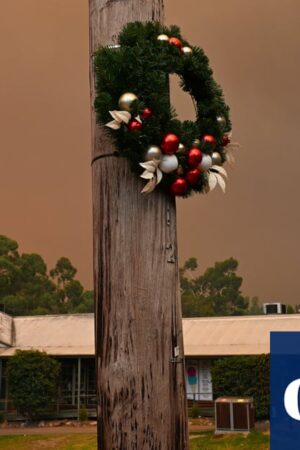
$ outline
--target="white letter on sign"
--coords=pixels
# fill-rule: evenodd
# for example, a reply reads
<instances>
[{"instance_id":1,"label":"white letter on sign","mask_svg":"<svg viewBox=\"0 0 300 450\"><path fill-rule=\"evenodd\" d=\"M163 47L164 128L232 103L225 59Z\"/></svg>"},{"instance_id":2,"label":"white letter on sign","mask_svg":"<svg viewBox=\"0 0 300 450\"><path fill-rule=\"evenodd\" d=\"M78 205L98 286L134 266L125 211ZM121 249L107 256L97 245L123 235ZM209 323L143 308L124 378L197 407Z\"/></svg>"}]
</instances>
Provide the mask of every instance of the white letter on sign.
<instances>
[{"instance_id":1,"label":"white letter on sign","mask_svg":"<svg viewBox=\"0 0 300 450\"><path fill-rule=\"evenodd\" d=\"M285 391L284 398L284 403L285 409L288 415L292 418L298 421L300 421L300 414L299 409L298 396L300 385L300 379L295 379L297 380L292 381L287 387Z\"/></svg>"}]
</instances>

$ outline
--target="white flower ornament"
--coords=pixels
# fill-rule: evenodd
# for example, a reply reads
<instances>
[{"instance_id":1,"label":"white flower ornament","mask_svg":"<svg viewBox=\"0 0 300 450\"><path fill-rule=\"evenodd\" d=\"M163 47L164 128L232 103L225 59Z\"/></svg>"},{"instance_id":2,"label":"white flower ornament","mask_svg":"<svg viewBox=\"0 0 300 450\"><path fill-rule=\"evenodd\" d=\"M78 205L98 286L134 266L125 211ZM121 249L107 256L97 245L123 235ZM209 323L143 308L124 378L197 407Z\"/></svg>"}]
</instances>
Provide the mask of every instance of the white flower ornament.
<instances>
[{"instance_id":1,"label":"white flower ornament","mask_svg":"<svg viewBox=\"0 0 300 450\"><path fill-rule=\"evenodd\" d=\"M161 170L159 168L160 162L162 161L154 159L143 163L139 163L141 167L145 169L143 173L141 174L141 178L148 180L149 180L141 192L141 193L145 193L147 194L153 191L158 184L159 184L161 180L163 175Z\"/></svg>"},{"instance_id":2,"label":"white flower ornament","mask_svg":"<svg viewBox=\"0 0 300 450\"><path fill-rule=\"evenodd\" d=\"M131 114L127 111L119 111L115 110L113 111L109 111L110 114L114 120L113 120L104 125L115 130L118 130L124 123L128 124L131 119ZM139 116L135 117L135 120L141 122L141 120Z\"/></svg>"}]
</instances>

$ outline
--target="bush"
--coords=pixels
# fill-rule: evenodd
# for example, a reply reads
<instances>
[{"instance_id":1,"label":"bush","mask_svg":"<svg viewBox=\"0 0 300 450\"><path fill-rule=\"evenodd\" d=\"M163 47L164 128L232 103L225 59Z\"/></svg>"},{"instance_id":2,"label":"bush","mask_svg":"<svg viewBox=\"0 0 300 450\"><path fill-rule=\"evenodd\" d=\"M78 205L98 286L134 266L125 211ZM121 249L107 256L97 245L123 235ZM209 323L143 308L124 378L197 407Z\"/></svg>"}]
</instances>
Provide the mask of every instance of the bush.
<instances>
[{"instance_id":1,"label":"bush","mask_svg":"<svg viewBox=\"0 0 300 450\"><path fill-rule=\"evenodd\" d=\"M199 417L200 415L200 410L199 406L195 405L194 404L190 411L189 417L194 418L194 419Z\"/></svg>"},{"instance_id":2,"label":"bush","mask_svg":"<svg viewBox=\"0 0 300 450\"><path fill-rule=\"evenodd\" d=\"M84 422L88 421L88 410L85 408L81 408L79 412L79 420L80 422Z\"/></svg>"},{"instance_id":3,"label":"bush","mask_svg":"<svg viewBox=\"0 0 300 450\"><path fill-rule=\"evenodd\" d=\"M58 378L60 370L60 363L43 352L35 351L23 351L17 350L14 356L9 359L6 371L10 395L18 412L31 420L37 420L41 413L46 410L50 402L56 398L58 383Z\"/></svg>"},{"instance_id":4,"label":"bush","mask_svg":"<svg viewBox=\"0 0 300 450\"><path fill-rule=\"evenodd\" d=\"M270 362L269 355L260 355L256 356L247 356L225 357L214 362L212 369L212 378L214 394L216 398L220 396L248 396L254 398L255 414L257 419L265 419L269 417L269 405L270 397L269 382Z\"/></svg>"}]
</instances>

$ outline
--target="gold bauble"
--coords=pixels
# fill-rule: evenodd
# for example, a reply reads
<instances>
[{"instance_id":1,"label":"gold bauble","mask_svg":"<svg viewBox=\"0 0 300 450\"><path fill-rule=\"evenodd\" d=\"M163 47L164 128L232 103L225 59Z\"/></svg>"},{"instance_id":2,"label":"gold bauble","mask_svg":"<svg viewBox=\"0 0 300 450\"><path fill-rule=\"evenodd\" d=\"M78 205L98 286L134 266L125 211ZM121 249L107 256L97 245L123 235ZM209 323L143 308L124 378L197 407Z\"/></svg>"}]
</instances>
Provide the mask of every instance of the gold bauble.
<instances>
[{"instance_id":1,"label":"gold bauble","mask_svg":"<svg viewBox=\"0 0 300 450\"><path fill-rule=\"evenodd\" d=\"M183 154L186 152L186 147L181 143L179 143L178 149L176 153Z\"/></svg>"},{"instance_id":2,"label":"gold bauble","mask_svg":"<svg viewBox=\"0 0 300 450\"><path fill-rule=\"evenodd\" d=\"M152 145L147 148L144 159L146 161L158 160L160 161L162 157L162 153L160 148L158 146Z\"/></svg>"},{"instance_id":3,"label":"gold bauble","mask_svg":"<svg viewBox=\"0 0 300 450\"><path fill-rule=\"evenodd\" d=\"M186 55L191 55L193 52L192 48L191 48L187 46L181 48L183 54L184 53Z\"/></svg>"},{"instance_id":4,"label":"gold bauble","mask_svg":"<svg viewBox=\"0 0 300 450\"><path fill-rule=\"evenodd\" d=\"M201 143L199 139L195 139L192 144L194 146L192 147L196 147L199 148Z\"/></svg>"},{"instance_id":5,"label":"gold bauble","mask_svg":"<svg viewBox=\"0 0 300 450\"><path fill-rule=\"evenodd\" d=\"M215 152L213 152L212 157L212 161L213 165L221 165L222 163L222 158L220 154L221 153Z\"/></svg>"},{"instance_id":6,"label":"gold bauble","mask_svg":"<svg viewBox=\"0 0 300 450\"><path fill-rule=\"evenodd\" d=\"M133 103L138 100L138 97L133 93L128 92L126 93L125 93L120 97L118 102L120 110L125 110L129 112L130 112Z\"/></svg>"},{"instance_id":7,"label":"gold bauble","mask_svg":"<svg viewBox=\"0 0 300 450\"><path fill-rule=\"evenodd\" d=\"M223 130L226 126L226 118L222 115L218 115L216 118L218 123Z\"/></svg>"},{"instance_id":8,"label":"gold bauble","mask_svg":"<svg viewBox=\"0 0 300 450\"><path fill-rule=\"evenodd\" d=\"M169 42L169 37L165 34L160 34L157 38L157 40L165 42Z\"/></svg>"},{"instance_id":9,"label":"gold bauble","mask_svg":"<svg viewBox=\"0 0 300 450\"><path fill-rule=\"evenodd\" d=\"M182 166L180 164L177 169L177 171L176 171L179 176L184 175L184 170Z\"/></svg>"}]
</instances>

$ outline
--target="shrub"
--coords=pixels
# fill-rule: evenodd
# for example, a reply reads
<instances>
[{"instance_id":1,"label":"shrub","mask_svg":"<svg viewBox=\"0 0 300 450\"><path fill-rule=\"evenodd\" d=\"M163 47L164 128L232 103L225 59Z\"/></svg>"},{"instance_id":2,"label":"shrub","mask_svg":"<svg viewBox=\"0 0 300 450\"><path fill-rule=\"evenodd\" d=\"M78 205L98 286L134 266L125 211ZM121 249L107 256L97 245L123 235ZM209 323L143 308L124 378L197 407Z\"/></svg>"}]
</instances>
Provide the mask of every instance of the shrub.
<instances>
[{"instance_id":1,"label":"shrub","mask_svg":"<svg viewBox=\"0 0 300 450\"><path fill-rule=\"evenodd\" d=\"M81 408L79 412L79 421L82 422L86 422L88 419L88 410L84 407L85 408Z\"/></svg>"},{"instance_id":2,"label":"shrub","mask_svg":"<svg viewBox=\"0 0 300 450\"><path fill-rule=\"evenodd\" d=\"M43 352L35 351L22 351L18 350L8 361L6 374L8 379L8 384L10 395L18 412L31 420L36 420L42 412L46 410L50 402L55 399L57 393L58 379L60 368L60 364L54 359Z\"/></svg>"},{"instance_id":3,"label":"shrub","mask_svg":"<svg viewBox=\"0 0 300 450\"><path fill-rule=\"evenodd\" d=\"M214 394L216 398L220 396L248 396L254 398L255 414L257 419L264 419L269 417L269 403L270 399L269 382L270 362L269 355L260 355L256 356L247 356L225 357L214 362L212 369L212 378Z\"/></svg>"},{"instance_id":4,"label":"shrub","mask_svg":"<svg viewBox=\"0 0 300 450\"><path fill-rule=\"evenodd\" d=\"M200 409L198 405L194 404L190 411L189 417L194 418L194 419L199 417L200 415Z\"/></svg>"}]
</instances>

